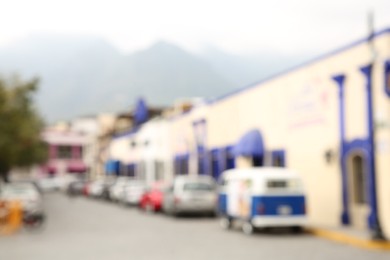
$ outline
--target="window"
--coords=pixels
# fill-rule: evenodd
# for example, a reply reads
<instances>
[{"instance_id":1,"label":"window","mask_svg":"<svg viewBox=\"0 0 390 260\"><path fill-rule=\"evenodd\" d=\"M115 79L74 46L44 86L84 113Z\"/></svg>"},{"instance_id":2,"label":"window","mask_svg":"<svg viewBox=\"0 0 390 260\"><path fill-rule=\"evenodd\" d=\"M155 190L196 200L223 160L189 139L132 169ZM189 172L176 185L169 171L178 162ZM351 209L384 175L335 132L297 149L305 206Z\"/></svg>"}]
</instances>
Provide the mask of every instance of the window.
<instances>
[{"instance_id":1,"label":"window","mask_svg":"<svg viewBox=\"0 0 390 260\"><path fill-rule=\"evenodd\" d=\"M272 166L277 167L285 167L285 151L283 150L277 150L272 152Z\"/></svg>"},{"instance_id":2,"label":"window","mask_svg":"<svg viewBox=\"0 0 390 260\"><path fill-rule=\"evenodd\" d=\"M253 162L252 160L253 166L260 167L258 166L263 166L263 156L253 156Z\"/></svg>"},{"instance_id":3,"label":"window","mask_svg":"<svg viewBox=\"0 0 390 260\"><path fill-rule=\"evenodd\" d=\"M188 183L184 184L183 189L185 191L210 191L214 190L215 186L211 184L198 182L199 183Z\"/></svg>"},{"instance_id":4,"label":"window","mask_svg":"<svg viewBox=\"0 0 390 260\"><path fill-rule=\"evenodd\" d=\"M385 91L388 96L390 96L390 61L388 61L385 63L384 74L384 85Z\"/></svg>"},{"instance_id":5,"label":"window","mask_svg":"<svg viewBox=\"0 0 390 260\"><path fill-rule=\"evenodd\" d=\"M271 179L266 182L266 186L269 191L281 191L285 192L287 191L292 192L301 191L302 187L302 184L300 180L298 179Z\"/></svg>"},{"instance_id":6,"label":"window","mask_svg":"<svg viewBox=\"0 0 390 260\"><path fill-rule=\"evenodd\" d=\"M131 177L135 177L136 173L136 171L135 164L130 164L129 166L128 164L127 175Z\"/></svg>"},{"instance_id":7,"label":"window","mask_svg":"<svg viewBox=\"0 0 390 260\"><path fill-rule=\"evenodd\" d=\"M267 188L286 188L288 186L288 182L284 180L271 180L267 182Z\"/></svg>"},{"instance_id":8,"label":"window","mask_svg":"<svg viewBox=\"0 0 390 260\"><path fill-rule=\"evenodd\" d=\"M231 169L235 168L235 159L232 149L233 151L232 147L227 147L225 151L225 161L226 159L225 163L226 169Z\"/></svg>"},{"instance_id":9,"label":"window","mask_svg":"<svg viewBox=\"0 0 390 260\"><path fill-rule=\"evenodd\" d=\"M71 146L67 146L61 145L59 146L58 147L58 158L61 159L68 159L72 158L72 148Z\"/></svg>"},{"instance_id":10,"label":"window","mask_svg":"<svg viewBox=\"0 0 390 260\"><path fill-rule=\"evenodd\" d=\"M175 174L178 175L188 174L189 168L188 163L189 165L189 156L187 155L180 155L175 157Z\"/></svg>"},{"instance_id":11,"label":"window","mask_svg":"<svg viewBox=\"0 0 390 260\"><path fill-rule=\"evenodd\" d=\"M209 172L209 161L208 153L204 151L198 153L198 173L201 175L210 173Z\"/></svg>"},{"instance_id":12,"label":"window","mask_svg":"<svg viewBox=\"0 0 390 260\"><path fill-rule=\"evenodd\" d=\"M219 159L218 154L219 156L219 150L212 150L211 153L211 163L212 177L213 175L214 179L218 179L221 172L219 163Z\"/></svg>"}]
</instances>

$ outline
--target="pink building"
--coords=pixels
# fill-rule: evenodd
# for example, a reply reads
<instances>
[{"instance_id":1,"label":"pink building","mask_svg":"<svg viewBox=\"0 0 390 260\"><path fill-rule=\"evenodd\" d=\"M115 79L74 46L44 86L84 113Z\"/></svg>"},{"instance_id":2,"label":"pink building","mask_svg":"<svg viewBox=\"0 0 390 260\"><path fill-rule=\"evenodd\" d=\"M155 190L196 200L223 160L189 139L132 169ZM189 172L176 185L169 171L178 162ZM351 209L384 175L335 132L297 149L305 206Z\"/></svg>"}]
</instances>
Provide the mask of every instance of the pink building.
<instances>
[{"instance_id":1,"label":"pink building","mask_svg":"<svg viewBox=\"0 0 390 260\"><path fill-rule=\"evenodd\" d=\"M83 134L77 132L54 130L46 130L42 135L43 139L48 143L49 147L49 158L47 162L43 167L43 172L50 175L60 175L68 173L82 173L87 172L88 168L83 159L83 152L85 145L87 141L87 136Z\"/></svg>"}]
</instances>

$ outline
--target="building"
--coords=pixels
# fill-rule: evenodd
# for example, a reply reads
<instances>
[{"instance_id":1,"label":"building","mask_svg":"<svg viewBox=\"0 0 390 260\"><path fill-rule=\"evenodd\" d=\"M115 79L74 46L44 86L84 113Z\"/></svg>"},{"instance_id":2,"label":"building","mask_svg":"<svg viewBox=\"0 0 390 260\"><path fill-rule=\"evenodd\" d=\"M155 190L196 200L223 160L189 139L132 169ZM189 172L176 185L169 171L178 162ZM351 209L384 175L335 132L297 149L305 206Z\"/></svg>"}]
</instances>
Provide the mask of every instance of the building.
<instances>
[{"instance_id":1,"label":"building","mask_svg":"<svg viewBox=\"0 0 390 260\"><path fill-rule=\"evenodd\" d=\"M167 139L166 146L160 151L168 151L167 156L162 159L166 164L170 164L174 174L207 174L217 178L223 170L235 167L268 166L286 167L294 169L303 177L308 196L307 204L309 219L312 224L335 227L343 225L370 232L377 237L383 234L390 239L390 54L390 29L386 29L288 71L210 101L191 106L181 113L170 114L164 121L146 123L145 127L135 128L129 134L136 144L129 147L129 154L135 155L125 163L144 168L145 161L157 160L157 152L153 154L150 144L151 136L159 136L157 128L163 124L168 133L161 134L156 140ZM172 176L171 172L165 171L167 175Z\"/></svg>"}]
</instances>

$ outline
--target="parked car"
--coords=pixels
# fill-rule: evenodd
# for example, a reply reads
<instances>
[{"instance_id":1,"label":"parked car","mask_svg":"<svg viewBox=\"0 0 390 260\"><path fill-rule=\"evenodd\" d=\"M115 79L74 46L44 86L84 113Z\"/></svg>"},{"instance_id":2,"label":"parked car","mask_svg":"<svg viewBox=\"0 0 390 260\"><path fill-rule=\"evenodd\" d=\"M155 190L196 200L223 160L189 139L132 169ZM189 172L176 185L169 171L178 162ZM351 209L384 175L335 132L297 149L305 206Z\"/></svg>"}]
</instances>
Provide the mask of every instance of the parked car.
<instances>
[{"instance_id":1,"label":"parked car","mask_svg":"<svg viewBox=\"0 0 390 260\"><path fill-rule=\"evenodd\" d=\"M0 199L6 201L16 201L14 200L20 201L24 215L40 217L44 216L43 201L42 196L35 186L31 183L24 182L26 183L20 182L22 183L8 183L1 186L0 191Z\"/></svg>"},{"instance_id":2,"label":"parked car","mask_svg":"<svg viewBox=\"0 0 390 260\"><path fill-rule=\"evenodd\" d=\"M115 186L116 181L115 177L111 176L104 178L103 186L103 190L102 193L101 198L105 200L111 200L112 198L111 192L111 188L114 184Z\"/></svg>"},{"instance_id":3,"label":"parked car","mask_svg":"<svg viewBox=\"0 0 390 260\"><path fill-rule=\"evenodd\" d=\"M153 184L145 191L140 200L140 205L139 203L140 209L142 209L151 212L157 212L161 210L162 209L163 195L163 191L165 188L166 184L162 182L157 182Z\"/></svg>"},{"instance_id":4,"label":"parked car","mask_svg":"<svg viewBox=\"0 0 390 260\"><path fill-rule=\"evenodd\" d=\"M255 168L233 169L224 172L219 181L219 199L218 208L221 218L220 223L223 228L227 229L231 227L234 221L241 222L243 232L247 234L253 233L256 228L275 227L292 227L294 231L301 231L306 222L305 192L300 176L293 171L285 168L259 167Z\"/></svg>"},{"instance_id":5,"label":"parked car","mask_svg":"<svg viewBox=\"0 0 390 260\"><path fill-rule=\"evenodd\" d=\"M124 189L130 180L131 181L130 177L129 177L122 176L117 178L114 184L109 187L109 192L110 200L117 202L123 200L122 198L124 197Z\"/></svg>"},{"instance_id":6,"label":"parked car","mask_svg":"<svg viewBox=\"0 0 390 260\"><path fill-rule=\"evenodd\" d=\"M131 205L135 206L139 205L141 198L145 191L147 187L145 182L140 180L129 180L125 186L124 185L124 189L123 196L119 198L121 202L127 205Z\"/></svg>"},{"instance_id":7,"label":"parked car","mask_svg":"<svg viewBox=\"0 0 390 260\"><path fill-rule=\"evenodd\" d=\"M83 186L82 190L82 194L85 196L89 196L90 188L90 187L92 183L91 181L86 181Z\"/></svg>"},{"instance_id":8,"label":"parked car","mask_svg":"<svg viewBox=\"0 0 390 260\"><path fill-rule=\"evenodd\" d=\"M216 189L216 183L210 176L177 176L172 183L164 192L163 205L163 210L165 213L177 216L182 213L198 213L215 215L216 209L217 198Z\"/></svg>"},{"instance_id":9,"label":"parked car","mask_svg":"<svg viewBox=\"0 0 390 260\"><path fill-rule=\"evenodd\" d=\"M86 181L82 180L78 180L80 181L74 181L70 183L69 184L67 188L67 194L70 196L82 195L83 194L83 190L86 183Z\"/></svg>"},{"instance_id":10,"label":"parked car","mask_svg":"<svg viewBox=\"0 0 390 260\"><path fill-rule=\"evenodd\" d=\"M89 184L88 188L88 192L87 196L95 198L99 198L102 197L104 187L104 181L103 179L100 179L93 181Z\"/></svg>"},{"instance_id":11,"label":"parked car","mask_svg":"<svg viewBox=\"0 0 390 260\"><path fill-rule=\"evenodd\" d=\"M37 183L41 190L45 192L54 191L60 190L61 186L61 184L58 178L54 177L48 177L44 178L41 178L37 180Z\"/></svg>"}]
</instances>

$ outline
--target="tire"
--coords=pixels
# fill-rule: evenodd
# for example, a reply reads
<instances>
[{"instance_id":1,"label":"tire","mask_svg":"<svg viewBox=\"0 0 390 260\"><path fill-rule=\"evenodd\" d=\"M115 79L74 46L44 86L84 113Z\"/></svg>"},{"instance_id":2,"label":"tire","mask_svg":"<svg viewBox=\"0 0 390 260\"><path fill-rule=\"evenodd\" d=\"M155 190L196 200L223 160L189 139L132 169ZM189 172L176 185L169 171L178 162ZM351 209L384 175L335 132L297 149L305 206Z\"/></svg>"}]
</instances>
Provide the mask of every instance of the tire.
<instances>
[{"instance_id":1,"label":"tire","mask_svg":"<svg viewBox=\"0 0 390 260\"><path fill-rule=\"evenodd\" d=\"M45 215L41 214L43 215L32 215L28 216L28 215L23 218L23 224L26 230L32 231L41 230L44 224L46 218Z\"/></svg>"},{"instance_id":2,"label":"tire","mask_svg":"<svg viewBox=\"0 0 390 260\"><path fill-rule=\"evenodd\" d=\"M231 219L227 217L222 217L220 220L220 226L224 229L226 230L231 229L232 225L232 219Z\"/></svg>"},{"instance_id":3,"label":"tire","mask_svg":"<svg viewBox=\"0 0 390 260\"><path fill-rule=\"evenodd\" d=\"M304 230L303 227L299 226L293 226L291 229L294 234L299 234L303 233Z\"/></svg>"},{"instance_id":4,"label":"tire","mask_svg":"<svg viewBox=\"0 0 390 260\"><path fill-rule=\"evenodd\" d=\"M250 221L245 221L242 225L242 230L245 235L251 235L255 232L255 228L254 227Z\"/></svg>"}]
</instances>

